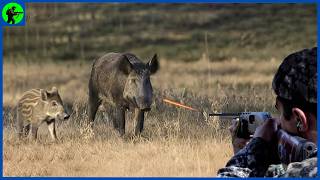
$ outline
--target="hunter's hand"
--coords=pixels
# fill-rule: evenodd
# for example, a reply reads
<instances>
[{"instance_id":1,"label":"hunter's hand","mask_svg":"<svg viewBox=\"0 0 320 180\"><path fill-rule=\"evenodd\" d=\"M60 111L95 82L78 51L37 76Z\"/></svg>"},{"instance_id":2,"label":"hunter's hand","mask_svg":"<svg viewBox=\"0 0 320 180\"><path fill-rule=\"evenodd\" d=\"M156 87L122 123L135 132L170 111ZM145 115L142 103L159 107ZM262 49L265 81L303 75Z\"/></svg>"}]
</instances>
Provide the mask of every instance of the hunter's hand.
<instances>
[{"instance_id":1,"label":"hunter's hand","mask_svg":"<svg viewBox=\"0 0 320 180\"><path fill-rule=\"evenodd\" d=\"M270 142L275 135L278 129L278 120L272 118L267 120L260 126L258 127L257 128L255 132L253 137L259 137L263 139L268 142Z\"/></svg>"},{"instance_id":2,"label":"hunter's hand","mask_svg":"<svg viewBox=\"0 0 320 180\"><path fill-rule=\"evenodd\" d=\"M251 139L247 139L239 138L236 136L236 131L239 121L238 121L234 119L233 121L232 119L232 124L229 128L230 133L231 133L233 149L235 155L239 150L240 150L245 147L245 146L248 142Z\"/></svg>"}]
</instances>

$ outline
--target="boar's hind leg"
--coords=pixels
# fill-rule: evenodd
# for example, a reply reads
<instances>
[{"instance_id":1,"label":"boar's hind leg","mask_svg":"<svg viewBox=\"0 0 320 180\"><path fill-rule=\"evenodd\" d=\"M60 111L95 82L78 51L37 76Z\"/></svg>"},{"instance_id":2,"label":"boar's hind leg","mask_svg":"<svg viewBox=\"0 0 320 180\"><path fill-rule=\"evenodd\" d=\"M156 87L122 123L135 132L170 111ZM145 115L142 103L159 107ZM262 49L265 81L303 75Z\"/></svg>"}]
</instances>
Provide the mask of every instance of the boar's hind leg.
<instances>
[{"instance_id":1,"label":"boar's hind leg","mask_svg":"<svg viewBox=\"0 0 320 180\"><path fill-rule=\"evenodd\" d=\"M136 122L135 135L139 135L142 132L144 123L144 112L139 109L135 109L135 116L134 121Z\"/></svg>"},{"instance_id":2,"label":"boar's hind leg","mask_svg":"<svg viewBox=\"0 0 320 180\"><path fill-rule=\"evenodd\" d=\"M89 119L89 123L93 124L95 117L97 111L99 106L100 106L101 102L100 100L94 92L93 94L90 90L89 95L89 102L88 107L89 105L88 111Z\"/></svg>"}]
</instances>

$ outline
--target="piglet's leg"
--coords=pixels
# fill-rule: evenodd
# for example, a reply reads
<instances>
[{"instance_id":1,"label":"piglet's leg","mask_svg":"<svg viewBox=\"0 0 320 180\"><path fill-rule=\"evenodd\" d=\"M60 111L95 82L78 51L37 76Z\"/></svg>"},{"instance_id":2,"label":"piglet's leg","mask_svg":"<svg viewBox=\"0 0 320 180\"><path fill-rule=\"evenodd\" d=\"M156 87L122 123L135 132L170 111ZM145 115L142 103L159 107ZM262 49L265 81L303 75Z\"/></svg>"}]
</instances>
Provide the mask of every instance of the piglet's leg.
<instances>
[{"instance_id":1,"label":"piglet's leg","mask_svg":"<svg viewBox=\"0 0 320 180\"><path fill-rule=\"evenodd\" d=\"M56 141L57 139L55 125L55 121L50 121L52 122L47 122L48 128L48 129L53 140Z\"/></svg>"},{"instance_id":2,"label":"piglet's leg","mask_svg":"<svg viewBox=\"0 0 320 180\"><path fill-rule=\"evenodd\" d=\"M38 125L34 123L35 124L31 124L31 136L34 141L38 140L37 139L37 137Z\"/></svg>"}]
</instances>

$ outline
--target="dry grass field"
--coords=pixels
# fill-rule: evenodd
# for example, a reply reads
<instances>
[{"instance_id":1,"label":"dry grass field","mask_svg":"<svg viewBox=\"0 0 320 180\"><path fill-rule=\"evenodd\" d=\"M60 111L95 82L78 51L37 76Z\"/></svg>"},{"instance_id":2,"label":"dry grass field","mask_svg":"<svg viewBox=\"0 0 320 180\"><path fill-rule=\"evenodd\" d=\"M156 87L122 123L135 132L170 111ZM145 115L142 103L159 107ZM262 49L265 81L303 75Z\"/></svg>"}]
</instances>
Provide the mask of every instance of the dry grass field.
<instances>
[{"instance_id":1,"label":"dry grass field","mask_svg":"<svg viewBox=\"0 0 320 180\"><path fill-rule=\"evenodd\" d=\"M275 58L265 61L254 61L234 59L219 62L202 60L188 63L177 61L160 59L161 70L151 78L154 89L154 101L151 112L146 115L145 129L140 137L134 137L133 132L134 121L127 121L126 134L122 139L118 136L108 119L108 107L101 107L93 131L89 131L83 123L87 117L86 109L88 88L87 87L91 66L90 62L40 63L15 63L8 61L4 61L4 99L3 103L4 127L3 172L4 176L192 176L211 177L216 175L216 171L223 166L232 155L230 140L227 128L229 123L227 119L221 121L217 118L205 119L201 113L173 107L162 102L162 98L168 98L207 111L222 111L226 112L239 111L269 111L274 113L274 96L271 89L272 78L281 60ZM39 142L18 142L14 132L14 107L22 93L31 88L50 88L53 86L57 86L67 109L71 114L69 121L58 123L57 127L59 142L52 143L45 125L40 127ZM132 118L132 113L128 112L127 116Z\"/></svg>"},{"instance_id":2,"label":"dry grass field","mask_svg":"<svg viewBox=\"0 0 320 180\"><path fill-rule=\"evenodd\" d=\"M251 4L153 4L111 3L107 4L87 3L26 3L26 26L5 27L3 35L3 135L3 176L145 176L214 177L219 168L223 167L233 154L228 128L231 119L205 118L202 113L174 107L163 102L163 98L171 99L207 112L269 111L275 115L274 100L271 84L274 73L282 60L287 54L317 45L317 4ZM127 113L128 118L125 137L120 138L112 126L109 116L113 111L107 106L101 106L92 131L83 124L87 118L88 83L92 60L107 52L131 52L144 59L158 53L160 60L160 69L151 79L154 90L154 100L151 111L146 115L144 132L138 138L133 134L134 124L131 111ZM50 89L56 85L71 117L67 122L57 122L58 143L51 142L46 125L40 127L39 142L18 141L15 132L15 106L22 93L32 88Z\"/></svg>"}]
</instances>

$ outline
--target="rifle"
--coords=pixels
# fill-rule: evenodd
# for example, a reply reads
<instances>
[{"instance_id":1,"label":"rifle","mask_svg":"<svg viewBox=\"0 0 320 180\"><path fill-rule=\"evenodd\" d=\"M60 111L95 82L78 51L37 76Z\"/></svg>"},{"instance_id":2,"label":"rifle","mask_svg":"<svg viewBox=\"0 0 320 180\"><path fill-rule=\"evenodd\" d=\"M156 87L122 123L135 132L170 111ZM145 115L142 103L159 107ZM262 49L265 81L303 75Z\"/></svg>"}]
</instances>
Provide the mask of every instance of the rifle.
<instances>
[{"instance_id":1,"label":"rifle","mask_svg":"<svg viewBox=\"0 0 320 180\"><path fill-rule=\"evenodd\" d=\"M19 15L24 13L25 12L14 12L14 16L15 15L21 16Z\"/></svg>"},{"instance_id":2,"label":"rifle","mask_svg":"<svg viewBox=\"0 0 320 180\"><path fill-rule=\"evenodd\" d=\"M317 149L317 145L312 142L308 141L302 137L289 135L285 130L279 129L277 132L277 144L278 148L277 149L279 158L282 163L288 164L292 162L300 162L305 159L310 158ZM238 113L210 113L209 116L226 116L233 117L237 122L238 120L238 125L236 129L236 137L241 138L249 139L254 133L257 127L261 125L265 121L271 118L271 114L268 112L242 112Z\"/></svg>"},{"instance_id":3,"label":"rifle","mask_svg":"<svg viewBox=\"0 0 320 180\"><path fill-rule=\"evenodd\" d=\"M238 125L236 129L236 136L239 138L249 139L254 133L257 127L261 125L266 120L271 118L271 114L268 112L241 112L239 113L209 113L209 116L221 116L234 117L232 118L238 121Z\"/></svg>"},{"instance_id":4,"label":"rifle","mask_svg":"<svg viewBox=\"0 0 320 180\"><path fill-rule=\"evenodd\" d=\"M298 136L292 136L288 134L288 133L281 129L279 129L277 133L278 143L278 154L281 162L288 164L292 162L300 162L311 157L317 149L317 145L311 142L310 142L305 139Z\"/></svg>"}]
</instances>

